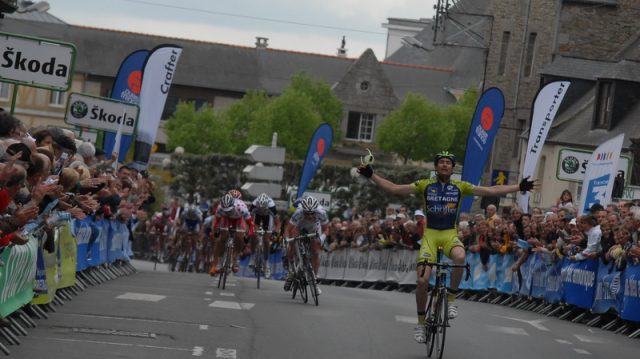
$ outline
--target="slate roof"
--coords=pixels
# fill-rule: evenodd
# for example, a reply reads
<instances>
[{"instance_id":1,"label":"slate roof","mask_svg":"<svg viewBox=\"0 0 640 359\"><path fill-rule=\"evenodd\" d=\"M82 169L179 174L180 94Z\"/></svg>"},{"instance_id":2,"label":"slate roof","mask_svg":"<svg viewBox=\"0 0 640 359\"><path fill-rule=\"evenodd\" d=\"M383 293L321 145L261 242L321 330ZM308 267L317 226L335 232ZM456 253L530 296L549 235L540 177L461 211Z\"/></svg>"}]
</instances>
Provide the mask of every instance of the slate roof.
<instances>
[{"instance_id":1,"label":"slate roof","mask_svg":"<svg viewBox=\"0 0 640 359\"><path fill-rule=\"evenodd\" d=\"M46 38L73 43L77 48L76 71L106 77L114 77L122 60L133 51L141 49L151 49L156 46L169 43L184 47L173 84L243 93L252 90L263 90L271 94L279 94L288 84L288 79L297 72L304 71L313 77L332 84L340 80L355 59L324 55L272 49L262 49L224 44L166 37L70 25L5 19L1 21L3 31ZM451 102L451 98L446 94L445 87L450 74L447 69L424 66L407 66L383 62L383 69L391 81L398 96L402 98L408 92L421 93L433 101L444 104Z\"/></svg>"}]
</instances>

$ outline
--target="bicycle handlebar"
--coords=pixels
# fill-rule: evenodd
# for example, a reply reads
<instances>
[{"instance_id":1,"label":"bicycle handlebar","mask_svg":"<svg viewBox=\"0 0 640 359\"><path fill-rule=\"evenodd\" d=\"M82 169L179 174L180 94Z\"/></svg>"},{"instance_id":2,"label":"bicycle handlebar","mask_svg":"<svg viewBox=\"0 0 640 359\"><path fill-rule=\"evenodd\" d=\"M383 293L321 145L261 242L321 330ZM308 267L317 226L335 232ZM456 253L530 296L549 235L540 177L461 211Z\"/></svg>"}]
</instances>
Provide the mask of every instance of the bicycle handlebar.
<instances>
[{"instance_id":1,"label":"bicycle handlebar","mask_svg":"<svg viewBox=\"0 0 640 359\"><path fill-rule=\"evenodd\" d=\"M302 235L292 238L286 238L284 239L287 243L292 242L297 240L301 240L307 238L311 238L316 237L319 235L316 233L312 233L308 234Z\"/></svg>"}]
</instances>

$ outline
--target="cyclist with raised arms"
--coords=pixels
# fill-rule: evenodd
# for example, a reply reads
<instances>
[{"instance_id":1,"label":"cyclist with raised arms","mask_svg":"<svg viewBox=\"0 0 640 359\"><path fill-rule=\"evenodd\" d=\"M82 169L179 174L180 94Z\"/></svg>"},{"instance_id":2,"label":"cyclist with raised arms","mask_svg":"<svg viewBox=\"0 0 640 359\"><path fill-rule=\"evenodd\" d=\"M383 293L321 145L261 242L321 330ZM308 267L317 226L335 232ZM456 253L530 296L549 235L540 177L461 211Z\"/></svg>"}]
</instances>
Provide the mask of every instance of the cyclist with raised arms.
<instances>
[{"instance_id":1,"label":"cyclist with raised arms","mask_svg":"<svg viewBox=\"0 0 640 359\"><path fill-rule=\"evenodd\" d=\"M311 240L311 262L314 273L317 275L320 262L319 255L320 249L329 232L329 220L326 212L317 199L311 196L305 196L300 202L298 207L289 220L285 228L285 238L292 238L304 234L318 233L319 235ZM284 287L284 291L290 291L294 276L292 265L289 265L289 272ZM293 263L294 250L293 243L289 243L287 250L288 263ZM321 294L320 288L316 287L318 295Z\"/></svg>"},{"instance_id":2,"label":"cyclist with raised arms","mask_svg":"<svg viewBox=\"0 0 640 359\"><path fill-rule=\"evenodd\" d=\"M359 174L369 179L384 190L393 194L406 196L415 194L422 199L427 222L417 260L417 284L416 297L418 324L414 330L414 339L420 343L426 342L425 322L426 308L428 296L428 286L431 269L425 262L435 262L438 247L442 247L445 255L453 260L454 264L464 264L466 255L463 244L457 236L456 221L460 202L465 195L482 196L498 196L519 191L530 191L539 187L539 180L529 180L528 176L517 185L476 186L468 182L451 179L456 160L454 155L446 150L437 154L434 158L434 166L436 170L436 177L429 179L423 179L410 184L396 184L378 175L374 174L371 166L372 158L357 169ZM448 298L450 303L448 313L449 319L455 318L458 313L457 306L452 303L456 296L463 272L463 268L453 268Z\"/></svg>"},{"instance_id":3,"label":"cyclist with raised arms","mask_svg":"<svg viewBox=\"0 0 640 359\"><path fill-rule=\"evenodd\" d=\"M250 210L254 220L255 225L263 229L264 231L263 239L264 271L265 278L270 278L271 274L271 269L269 265L269 252L271 245L272 232L278 232L280 229L280 222L275 203L266 193L262 193L253 201ZM255 253L255 248L257 244L257 238L253 238L251 245L252 252ZM252 263L256 263L253 259Z\"/></svg>"},{"instance_id":4,"label":"cyclist with raised arms","mask_svg":"<svg viewBox=\"0 0 640 359\"><path fill-rule=\"evenodd\" d=\"M220 272L218 265L219 260L224 253L224 247L229 234L229 229L236 229L234 243L235 249L233 255L233 259L232 271L236 274L239 270L238 260L237 257L244 245L243 221L247 224L248 230L247 234L249 237L253 236L255 227L250 212L243 201L234 197L228 192L221 199L215 214L213 222L213 228L214 234L220 233L214 245L214 259L209 274L213 276Z\"/></svg>"}]
</instances>

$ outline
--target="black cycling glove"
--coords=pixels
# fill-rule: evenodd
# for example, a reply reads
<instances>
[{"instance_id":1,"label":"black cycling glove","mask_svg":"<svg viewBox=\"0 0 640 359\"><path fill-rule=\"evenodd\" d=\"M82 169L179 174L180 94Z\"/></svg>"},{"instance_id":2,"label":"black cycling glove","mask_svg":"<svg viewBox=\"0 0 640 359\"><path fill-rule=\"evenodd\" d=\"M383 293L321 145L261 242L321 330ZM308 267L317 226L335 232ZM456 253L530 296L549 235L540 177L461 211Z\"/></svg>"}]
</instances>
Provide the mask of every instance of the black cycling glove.
<instances>
[{"instance_id":1,"label":"black cycling glove","mask_svg":"<svg viewBox=\"0 0 640 359\"><path fill-rule=\"evenodd\" d=\"M367 178L371 178L373 174L373 170L371 166L367 164L368 165L361 166L357 168L357 172L361 175Z\"/></svg>"},{"instance_id":2,"label":"black cycling glove","mask_svg":"<svg viewBox=\"0 0 640 359\"><path fill-rule=\"evenodd\" d=\"M528 179L530 178L528 177L524 178L523 178L519 185L519 190L524 193L525 193L532 190L534 186L534 181Z\"/></svg>"}]
</instances>

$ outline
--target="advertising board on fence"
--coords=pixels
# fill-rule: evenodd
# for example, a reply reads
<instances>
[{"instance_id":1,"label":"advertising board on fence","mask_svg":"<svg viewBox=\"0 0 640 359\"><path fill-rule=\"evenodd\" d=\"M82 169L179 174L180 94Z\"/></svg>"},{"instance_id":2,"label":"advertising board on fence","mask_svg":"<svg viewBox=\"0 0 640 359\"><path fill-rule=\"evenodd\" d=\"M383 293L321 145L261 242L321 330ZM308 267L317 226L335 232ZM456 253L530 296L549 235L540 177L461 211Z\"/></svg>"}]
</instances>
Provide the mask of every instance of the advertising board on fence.
<instances>
[{"instance_id":1,"label":"advertising board on fence","mask_svg":"<svg viewBox=\"0 0 640 359\"><path fill-rule=\"evenodd\" d=\"M557 178L560 180L579 182L583 181L587 166L592 153L592 151L583 150L571 148L564 148L559 151L557 170ZM629 179L631 178L630 174L631 158L626 155L621 155L617 165L617 169L625 172L625 178Z\"/></svg>"}]
</instances>

